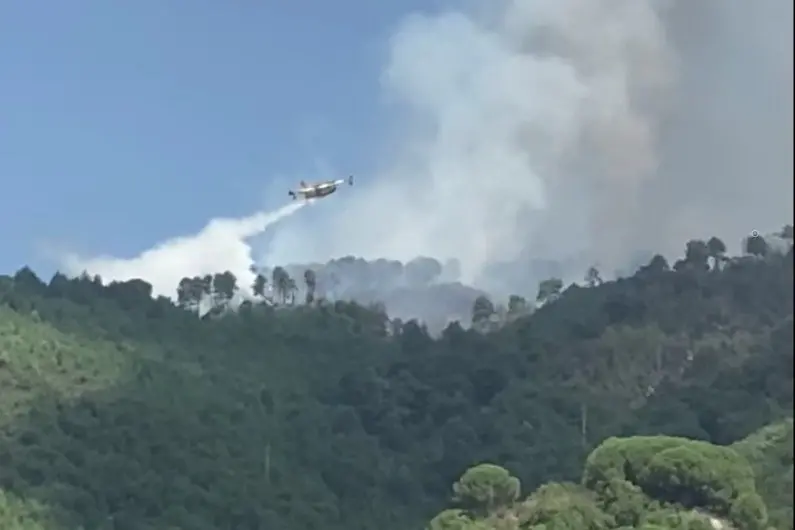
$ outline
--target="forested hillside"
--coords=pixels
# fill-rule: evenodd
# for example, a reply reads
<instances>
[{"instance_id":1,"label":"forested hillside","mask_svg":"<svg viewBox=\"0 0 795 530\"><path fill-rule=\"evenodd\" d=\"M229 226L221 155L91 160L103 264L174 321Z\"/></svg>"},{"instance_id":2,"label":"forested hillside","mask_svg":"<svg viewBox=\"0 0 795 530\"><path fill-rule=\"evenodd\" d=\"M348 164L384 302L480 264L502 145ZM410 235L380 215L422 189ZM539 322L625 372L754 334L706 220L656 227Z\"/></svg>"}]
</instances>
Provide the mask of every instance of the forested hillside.
<instances>
[{"instance_id":1,"label":"forested hillside","mask_svg":"<svg viewBox=\"0 0 795 530\"><path fill-rule=\"evenodd\" d=\"M659 255L631 277L605 282L591 269L583 286L565 286L555 277L539 285L537 305L514 296L504 310L483 296L472 303L472 326L451 325L436 339L420 324L392 319L378 307L325 299L312 289L313 274L305 273L306 292L302 300L280 272L258 278L254 298L235 308L237 280L226 272L207 278L186 278L180 285L178 302L151 297L151 287L141 280L105 285L97 278L56 276L44 283L27 267L0 282L0 529L149 529L408 530L421 528L451 500L450 486L471 466L487 461L508 470L528 493L546 483L579 482L610 443L628 443L649 460L659 444L643 435L685 437L710 443L686 447L684 458L699 459L708 476L718 448L741 440L767 425L793 416L793 259L790 227L781 233L790 245L779 253L761 237L749 238L744 256L728 258L719 239L687 242L684 257L671 266ZM792 512L792 495L782 495L780 485L792 485L792 453L774 440L791 440L791 422L786 433L775 424L729 449L742 494L757 493L777 530ZM655 482L624 475L626 487L665 483L666 465L655 467ZM472 528L510 528L483 511ZM700 501L665 494L663 499L697 509ZM599 528L621 523L606 507L596 506L607 517ZM554 485L536 492L569 491L587 496L587 492ZM725 516L731 519L732 502L718 495ZM600 481L585 481L576 487L599 492ZM626 527L648 523L639 516L626 520ZM545 528L590 528L559 522ZM275 297L266 296L264 285L275 283ZM196 308L203 305L211 309L198 318Z\"/></svg>"},{"instance_id":2,"label":"forested hillside","mask_svg":"<svg viewBox=\"0 0 795 530\"><path fill-rule=\"evenodd\" d=\"M429 523L429 530L548 530L600 530L637 528L644 530L702 530L729 529L758 530L792 528L792 447L793 425L791 419L767 427L731 447L722 447L705 442L665 436L610 438L594 450L587 459L580 483L564 482L544 484L525 499L521 499L521 482L506 469L492 464L480 464L467 470L453 486L453 499L457 507L442 511Z\"/></svg>"}]
</instances>

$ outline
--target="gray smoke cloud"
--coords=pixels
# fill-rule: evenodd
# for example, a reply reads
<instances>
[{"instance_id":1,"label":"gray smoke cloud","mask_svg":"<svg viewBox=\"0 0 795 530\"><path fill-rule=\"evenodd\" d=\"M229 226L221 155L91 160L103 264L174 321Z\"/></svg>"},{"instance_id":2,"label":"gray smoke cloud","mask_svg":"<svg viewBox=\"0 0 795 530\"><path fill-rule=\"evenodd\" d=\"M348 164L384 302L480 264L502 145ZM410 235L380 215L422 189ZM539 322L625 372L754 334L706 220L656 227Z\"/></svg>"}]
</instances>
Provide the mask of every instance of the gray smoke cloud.
<instances>
[{"instance_id":1,"label":"gray smoke cloud","mask_svg":"<svg viewBox=\"0 0 795 530\"><path fill-rule=\"evenodd\" d=\"M267 262L319 261L344 255L406 260L421 255L460 260L462 279L484 285L497 285L493 265L512 261L521 271L533 259L555 260L578 274L594 262L609 271L626 264L646 249L680 255L687 238L718 235L732 248L751 230L770 231L792 218L793 171L792 148L792 3L778 0L751 3L743 0L657 1L645 0L491 0L432 14L414 14L404 19L390 40L389 57L383 73L384 92L402 110L399 138L388 146L392 156L374 175L360 175L359 186L333 198L337 206L322 209L322 218L295 219L278 230L264 254ZM503 269L501 283L521 281Z\"/></svg>"}]
</instances>

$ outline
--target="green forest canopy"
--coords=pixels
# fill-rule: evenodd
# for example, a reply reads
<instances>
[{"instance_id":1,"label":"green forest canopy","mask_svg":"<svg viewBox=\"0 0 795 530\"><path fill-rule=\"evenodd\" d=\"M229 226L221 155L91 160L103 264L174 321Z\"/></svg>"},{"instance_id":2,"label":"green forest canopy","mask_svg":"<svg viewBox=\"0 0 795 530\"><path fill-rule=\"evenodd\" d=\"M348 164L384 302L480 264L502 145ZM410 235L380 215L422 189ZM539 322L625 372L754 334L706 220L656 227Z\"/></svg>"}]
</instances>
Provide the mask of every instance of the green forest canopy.
<instances>
[{"instance_id":1,"label":"green forest canopy","mask_svg":"<svg viewBox=\"0 0 795 530\"><path fill-rule=\"evenodd\" d=\"M98 278L55 276L45 284L27 267L0 281L0 525L10 529L162 529L405 530L422 527L451 501L450 486L476 464L491 463L485 477L508 477L500 502L461 516L485 529L504 528L494 517L524 503L514 486L533 492L530 505L577 505L601 527L678 528L656 516L702 509L734 521L763 513L774 529L792 528L792 458L791 443L793 322L793 266L790 228L787 248L779 252L761 238L749 238L744 256L729 258L720 240L690 241L683 258L670 267L660 255L630 277L604 283L595 269L588 272L585 286L564 286L554 278L540 285L537 306L515 296L504 310L483 297L473 304L473 327L451 324L435 339L419 323L393 321L380 307L306 297L301 304L287 291L275 301L256 299L232 311L233 280L222 272L207 283L204 278L183 280L179 304L151 296L151 286L140 280L103 285ZM614 476L597 456L610 450L641 455L633 476ZM665 486L673 470L693 480L707 481L716 493L703 499ZM534 528L575 528L533 517ZM210 311L199 319L193 310L200 301L210 302Z\"/></svg>"},{"instance_id":2,"label":"green forest canopy","mask_svg":"<svg viewBox=\"0 0 795 530\"><path fill-rule=\"evenodd\" d=\"M550 530L668 529L675 530L730 528L753 530L792 527L792 444L793 424L791 418L765 428L730 447L713 445L707 442L664 436L610 438L594 450L586 460L581 482L547 483L522 500L520 481L501 466L483 463L468 469L453 486L453 507L444 510L431 520L427 530ZM763 492L766 483L777 489ZM776 508L770 513L766 501ZM767 478L755 482L755 476Z\"/></svg>"}]
</instances>

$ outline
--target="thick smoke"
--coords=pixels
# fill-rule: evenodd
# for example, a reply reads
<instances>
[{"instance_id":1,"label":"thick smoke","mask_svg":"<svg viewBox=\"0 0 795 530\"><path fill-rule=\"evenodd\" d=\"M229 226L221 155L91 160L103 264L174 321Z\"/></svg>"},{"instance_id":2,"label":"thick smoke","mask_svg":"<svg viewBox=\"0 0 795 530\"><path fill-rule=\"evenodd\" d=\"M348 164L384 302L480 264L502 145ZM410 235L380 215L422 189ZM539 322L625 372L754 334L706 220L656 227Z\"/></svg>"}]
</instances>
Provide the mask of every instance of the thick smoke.
<instances>
[{"instance_id":1,"label":"thick smoke","mask_svg":"<svg viewBox=\"0 0 795 530\"><path fill-rule=\"evenodd\" d=\"M379 174L360 177L361 189L354 190L322 225L331 229L321 237L312 237L316 224L293 223L278 233L270 249L269 261L321 260L345 254L406 260L418 255L459 258L464 280L494 285L494 264L511 261L530 282L527 264L538 257L566 264L578 275L593 262L613 271L649 249L679 254L689 237L719 235L732 247L752 229L771 230L792 216L792 2L746 2L742 0L663 1L621 0L490 0L467 12L460 10L406 17L391 39L389 59L383 74L384 90L402 107L407 133L391 148L395 156ZM519 281L502 267L500 277Z\"/></svg>"}]
</instances>

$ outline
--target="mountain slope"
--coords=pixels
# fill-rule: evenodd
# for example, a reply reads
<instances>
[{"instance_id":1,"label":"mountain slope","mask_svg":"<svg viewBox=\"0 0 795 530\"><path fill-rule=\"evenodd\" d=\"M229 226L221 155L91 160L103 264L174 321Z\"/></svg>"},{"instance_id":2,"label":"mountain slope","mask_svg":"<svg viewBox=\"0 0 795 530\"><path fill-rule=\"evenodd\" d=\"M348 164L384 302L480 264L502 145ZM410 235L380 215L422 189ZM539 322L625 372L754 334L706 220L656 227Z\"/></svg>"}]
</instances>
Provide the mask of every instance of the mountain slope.
<instances>
[{"instance_id":1,"label":"mountain slope","mask_svg":"<svg viewBox=\"0 0 795 530\"><path fill-rule=\"evenodd\" d=\"M704 255L688 255L671 270L657 258L630 278L562 291L532 315L514 319L488 335L452 323L437 340L415 322L394 323L381 311L346 302L277 306L253 302L229 312L224 291L211 292L216 307L203 318L162 298L152 299L150 286L139 280L105 286L98 279L56 277L44 284L28 268L0 281L0 486L7 498L3 525L22 516L49 530L88 528L292 529L401 530L418 527L447 502L450 483L475 462L490 461L511 469L528 489L550 481L577 480L587 454L609 436L664 433L728 444L767 424L792 415L792 252L735 258L710 268ZM774 486L761 482L758 490L769 497Z\"/></svg>"}]
</instances>

